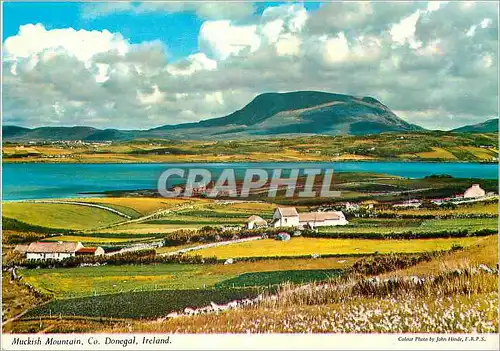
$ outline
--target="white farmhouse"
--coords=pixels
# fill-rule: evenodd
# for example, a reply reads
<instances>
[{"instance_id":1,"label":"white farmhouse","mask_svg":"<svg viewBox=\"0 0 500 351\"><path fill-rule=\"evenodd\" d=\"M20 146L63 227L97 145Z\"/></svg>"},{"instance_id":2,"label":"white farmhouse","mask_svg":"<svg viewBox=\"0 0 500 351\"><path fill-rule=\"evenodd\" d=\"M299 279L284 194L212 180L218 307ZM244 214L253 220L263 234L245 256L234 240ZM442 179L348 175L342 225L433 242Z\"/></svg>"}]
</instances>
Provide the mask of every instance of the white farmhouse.
<instances>
[{"instance_id":1,"label":"white farmhouse","mask_svg":"<svg viewBox=\"0 0 500 351\"><path fill-rule=\"evenodd\" d=\"M477 198L484 197L485 195L485 190L482 189L479 184L473 184L472 186L467 189L464 193L464 198Z\"/></svg>"},{"instance_id":2,"label":"white farmhouse","mask_svg":"<svg viewBox=\"0 0 500 351\"><path fill-rule=\"evenodd\" d=\"M274 212L272 222L273 227L299 227L299 215L295 207L278 207Z\"/></svg>"},{"instance_id":3,"label":"white farmhouse","mask_svg":"<svg viewBox=\"0 0 500 351\"><path fill-rule=\"evenodd\" d=\"M344 214L340 211L313 212L303 213L299 214L294 207L289 207L283 208L278 207L274 212L272 225L275 227L296 227L301 228L306 227L313 228L321 226L329 226L344 225L348 224Z\"/></svg>"},{"instance_id":4,"label":"white farmhouse","mask_svg":"<svg viewBox=\"0 0 500 351\"><path fill-rule=\"evenodd\" d=\"M77 251L84 247L81 242L34 242L29 245L26 251L26 256L28 260L62 260L70 257L74 257Z\"/></svg>"}]
</instances>

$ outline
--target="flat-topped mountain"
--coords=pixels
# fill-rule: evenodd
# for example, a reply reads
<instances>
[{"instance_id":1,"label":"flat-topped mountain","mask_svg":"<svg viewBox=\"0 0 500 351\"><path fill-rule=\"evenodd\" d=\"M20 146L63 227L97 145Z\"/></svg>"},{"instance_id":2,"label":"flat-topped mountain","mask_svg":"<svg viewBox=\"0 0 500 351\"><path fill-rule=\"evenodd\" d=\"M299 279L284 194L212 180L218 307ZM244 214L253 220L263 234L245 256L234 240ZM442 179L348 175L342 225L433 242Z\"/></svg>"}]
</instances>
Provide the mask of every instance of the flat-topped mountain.
<instances>
[{"instance_id":1,"label":"flat-topped mountain","mask_svg":"<svg viewBox=\"0 0 500 351\"><path fill-rule=\"evenodd\" d=\"M88 127L47 127L31 129L12 126L3 126L4 140L86 140L90 141L109 140L128 140L138 138L201 139L234 139L294 135L361 135L388 132L399 132L422 131L421 127L409 123L401 119L386 106L374 98L313 91L299 91L286 93L267 93L259 95L241 109L223 117L204 120L199 122L174 125L166 125L148 130L136 131L125 131L114 129L101 130Z\"/></svg>"}]
</instances>

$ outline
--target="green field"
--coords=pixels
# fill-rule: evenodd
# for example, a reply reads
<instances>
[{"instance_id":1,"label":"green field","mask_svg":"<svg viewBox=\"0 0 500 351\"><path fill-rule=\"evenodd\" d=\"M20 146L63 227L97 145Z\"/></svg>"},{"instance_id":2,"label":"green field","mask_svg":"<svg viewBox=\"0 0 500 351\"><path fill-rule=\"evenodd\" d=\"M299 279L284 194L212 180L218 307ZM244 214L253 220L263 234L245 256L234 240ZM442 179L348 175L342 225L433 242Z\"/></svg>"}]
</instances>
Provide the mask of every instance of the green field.
<instances>
[{"instance_id":1,"label":"green field","mask_svg":"<svg viewBox=\"0 0 500 351\"><path fill-rule=\"evenodd\" d=\"M163 289L167 290L180 289L195 289L212 287L225 280L235 278L244 273L261 272L270 272L288 270L306 270L343 269L353 264L358 258L344 258L340 257L311 260L274 260L254 262L237 262L232 265L214 265L170 264L114 266L89 267L25 270L19 271L24 279L42 292L58 298L65 298L116 293L130 291L145 291ZM265 285L272 284L276 279L261 281L258 285Z\"/></svg>"},{"instance_id":2,"label":"green field","mask_svg":"<svg viewBox=\"0 0 500 351\"><path fill-rule=\"evenodd\" d=\"M92 297L59 300L55 300L46 305L35 308L29 311L25 318L44 316L79 316L125 318L156 318L164 316L168 313L182 311L187 306L194 308L207 306L212 302L220 304L239 299L256 297L261 290L254 288L244 289L215 289L193 290L172 290L137 292L130 292Z\"/></svg>"},{"instance_id":3,"label":"green field","mask_svg":"<svg viewBox=\"0 0 500 351\"><path fill-rule=\"evenodd\" d=\"M324 239L302 238L294 238L289 241L281 241L270 239L247 242L224 246L209 248L197 251L195 253L207 257L211 257L215 256L222 259L232 258L253 257L299 256L316 254L323 255L331 254L340 255L387 253L412 253L442 250L448 250L454 245L468 246L479 242L481 238L470 237L472 238L442 239L395 240L357 239Z\"/></svg>"},{"instance_id":4,"label":"green field","mask_svg":"<svg viewBox=\"0 0 500 351\"><path fill-rule=\"evenodd\" d=\"M243 287L254 286L279 285L288 282L298 284L314 281L324 281L341 275L342 270L334 269L329 269L327 270L297 270L279 271L265 272L245 273L234 278L226 280L216 284L217 289L218 288Z\"/></svg>"},{"instance_id":5,"label":"green field","mask_svg":"<svg viewBox=\"0 0 500 351\"><path fill-rule=\"evenodd\" d=\"M18 202L8 202L3 203L2 216L15 219L30 224L50 228L84 230L100 227L121 222L125 220L123 217L106 210L78 205L38 203Z\"/></svg>"},{"instance_id":6,"label":"green field","mask_svg":"<svg viewBox=\"0 0 500 351\"><path fill-rule=\"evenodd\" d=\"M496 218L448 219L387 219L371 218L369 219L354 219L350 221L349 225L343 226L322 227L318 229L320 233L394 233L411 231L415 233L422 232L449 230L455 230L466 229L470 231L474 231L484 229L498 229L498 219Z\"/></svg>"}]
</instances>

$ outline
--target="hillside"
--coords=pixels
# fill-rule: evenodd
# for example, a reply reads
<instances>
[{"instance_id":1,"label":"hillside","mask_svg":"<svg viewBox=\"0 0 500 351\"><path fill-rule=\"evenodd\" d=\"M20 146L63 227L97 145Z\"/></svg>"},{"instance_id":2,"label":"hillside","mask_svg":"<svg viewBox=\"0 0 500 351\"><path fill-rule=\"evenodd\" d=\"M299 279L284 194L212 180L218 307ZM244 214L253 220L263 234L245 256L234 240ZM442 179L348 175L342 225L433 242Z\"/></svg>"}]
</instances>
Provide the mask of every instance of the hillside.
<instances>
[{"instance_id":1,"label":"hillside","mask_svg":"<svg viewBox=\"0 0 500 351\"><path fill-rule=\"evenodd\" d=\"M140 138L199 139L239 139L271 136L298 135L357 135L376 134L386 132L406 132L423 130L422 128L408 123L398 117L386 106L374 98L310 91L299 91L287 93L266 93L258 96L243 108L224 117L209 119L194 123L167 125L143 131L125 131L114 129L101 130L89 127L46 127L31 129L12 126L3 127L4 141L76 140L98 141L107 140L130 140Z\"/></svg>"},{"instance_id":2,"label":"hillside","mask_svg":"<svg viewBox=\"0 0 500 351\"><path fill-rule=\"evenodd\" d=\"M165 162L199 162L302 161L387 160L493 162L498 162L498 133L466 133L462 134L450 132L422 131L424 132L384 133L368 135L312 136L296 136L288 138L252 138L237 140L191 140L187 141L164 139L137 139L130 141L120 141L105 145L73 144L59 143L52 146L41 143L3 143L3 162L80 162L84 163Z\"/></svg>"},{"instance_id":3,"label":"hillside","mask_svg":"<svg viewBox=\"0 0 500 351\"><path fill-rule=\"evenodd\" d=\"M498 132L499 128L499 120L498 118L494 118L478 124L470 125L468 125L458 128L451 130L454 132L463 132L484 133L489 133Z\"/></svg>"}]
</instances>

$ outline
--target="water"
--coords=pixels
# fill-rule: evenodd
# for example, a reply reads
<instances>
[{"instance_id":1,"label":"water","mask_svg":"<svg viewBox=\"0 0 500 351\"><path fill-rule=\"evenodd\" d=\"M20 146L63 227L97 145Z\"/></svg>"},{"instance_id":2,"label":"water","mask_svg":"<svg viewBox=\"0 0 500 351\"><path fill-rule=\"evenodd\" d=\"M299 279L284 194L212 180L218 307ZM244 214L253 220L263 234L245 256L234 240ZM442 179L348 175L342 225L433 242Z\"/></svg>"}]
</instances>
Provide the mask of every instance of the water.
<instances>
[{"instance_id":1,"label":"water","mask_svg":"<svg viewBox=\"0 0 500 351\"><path fill-rule=\"evenodd\" d=\"M459 178L471 178L498 179L498 164L458 163L402 162L264 162L260 163L185 163L163 164L38 164L34 163L20 164L3 164L2 181L3 200L80 197L84 192L97 192L118 190L156 189L158 176L167 168L209 168L215 178L225 168L234 168L237 176L242 176L247 168L262 168L267 169L282 168L286 169L295 168L303 169L308 168L334 169L334 172L358 172L381 173L411 178L421 178L434 174L446 174Z\"/></svg>"}]
</instances>

